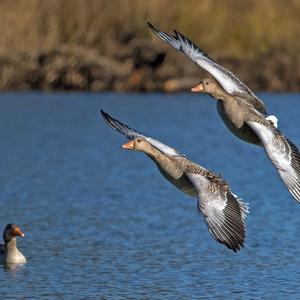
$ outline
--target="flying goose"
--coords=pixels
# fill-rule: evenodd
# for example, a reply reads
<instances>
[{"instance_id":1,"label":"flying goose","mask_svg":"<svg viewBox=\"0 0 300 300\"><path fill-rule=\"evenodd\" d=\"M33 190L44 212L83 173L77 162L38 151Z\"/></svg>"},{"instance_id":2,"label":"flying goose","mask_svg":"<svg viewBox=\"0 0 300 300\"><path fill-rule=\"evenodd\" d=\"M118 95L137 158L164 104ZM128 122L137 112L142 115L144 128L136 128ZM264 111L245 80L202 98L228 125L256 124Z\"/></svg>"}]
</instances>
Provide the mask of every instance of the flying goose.
<instances>
[{"instance_id":1,"label":"flying goose","mask_svg":"<svg viewBox=\"0 0 300 300\"><path fill-rule=\"evenodd\" d=\"M26 259L22 253L18 250L17 245L17 236L23 237L25 236L23 232L14 224L8 224L5 229L3 233L3 239L5 243L5 244L0 245L0 259L2 263L9 264L22 264L26 263Z\"/></svg>"},{"instance_id":2,"label":"flying goose","mask_svg":"<svg viewBox=\"0 0 300 300\"><path fill-rule=\"evenodd\" d=\"M214 62L210 57L191 41L175 30L175 37L161 31L148 23L153 32L164 41L176 49L182 52L213 76L216 80L208 79L203 80L191 90L194 92L202 92L207 93L217 100L217 108L218 112L225 124L231 132L239 138L247 142L258 145L263 146L268 156L272 163L277 169L281 178L295 199L300 203L300 155L297 147L280 132L277 128L277 118L274 116L266 116L266 109L262 101L256 97L254 93L234 74L228 70Z\"/></svg>"},{"instance_id":3,"label":"flying goose","mask_svg":"<svg viewBox=\"0 0 300 300\"><path fill-rule=\"evenodd\" d=\"M192 197L197 197L197 208L199 212L203 214L207 227L213 238L235 252L241 248L244 244L246 227L245 224L246 213L248 212L248 205L242 202L237 196L232 193L228 184L223 179L212 172L191 161L174 149L129 127L101 110L102 115L106 123L111 127L127 137L130 141L122 146L122 148L144 152L149 157L153 160L162 175L178 189Z\"/></svg>"}]
</instances>

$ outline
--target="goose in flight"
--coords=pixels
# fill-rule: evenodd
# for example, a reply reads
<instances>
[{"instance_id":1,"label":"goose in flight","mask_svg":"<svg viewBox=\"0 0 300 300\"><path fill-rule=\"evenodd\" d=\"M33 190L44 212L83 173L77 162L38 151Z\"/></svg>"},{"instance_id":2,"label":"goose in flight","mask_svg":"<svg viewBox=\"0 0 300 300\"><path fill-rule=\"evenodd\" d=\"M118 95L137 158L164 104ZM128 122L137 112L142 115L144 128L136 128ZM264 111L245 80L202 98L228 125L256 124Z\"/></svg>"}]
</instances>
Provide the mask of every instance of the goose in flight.
<instances>
[{"instance_id":1,"label":"goose in flight","mask_svg":"<svg viewBox=\"0 0 300 300\"><path fill-rule=\"evenodd\" d=\"M241 248L244 244L246 227L245 224L246 213L248 212L248 206L239 199L236 195L232 193L230 187L223 179L212 172L197 164L189 160L182 154L176 150L152 138L140 133L117 120L101 110L101 113L106 123L111 127L127 137L130 141L122 146L122 148L144 152L147 156L153 160L160 172L170 183L183 192L192 197L197 197L197 208L199 212L203 214L207 227L213 238L235 252Z\"/></svg>"},{"instance_id":2,"label":"goose in flight","mask_svg":"<svg viewBox=\"0 0 300 300\"><path fill-rule=\"evenodd\" d=\"M217 100L217 109L220 116L230 131L239 138L247 142L258 145L263 146L268 156L272 163L277 169L280 177L290 192L297 201L300 202L300 156L299 151L296 146L281 133L277 128L277 118L274 116L266 116L266 109L262 101L256 97L254 93L234 74L228 70L214 62L210 57L191 41L180 33L176 31L174 36L168 34L161 31L148 23L153 32L165 42L183 53L212 75L215 80L211 79L205 79L192 89L193 92L198 92L207 93Z\"/></svg>"}]
</instances>

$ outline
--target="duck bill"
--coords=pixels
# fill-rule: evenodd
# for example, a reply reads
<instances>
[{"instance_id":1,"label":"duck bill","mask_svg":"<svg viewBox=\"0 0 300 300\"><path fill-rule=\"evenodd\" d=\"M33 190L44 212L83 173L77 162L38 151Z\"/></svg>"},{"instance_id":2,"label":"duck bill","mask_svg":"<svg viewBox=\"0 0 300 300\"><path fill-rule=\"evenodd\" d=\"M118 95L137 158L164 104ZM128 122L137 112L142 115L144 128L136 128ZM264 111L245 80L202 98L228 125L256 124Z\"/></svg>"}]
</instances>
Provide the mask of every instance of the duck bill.
<instances>
[{"instance_id":1,"label":"duck bill","mask_svg":"<svg viewBox=\"0 0 300 300\"><path fill-rule=\"evenodd\" d=\"M199 84L192 88L191 89L192 92L203 92L204 90L203 84L201 83L199 83Z\"/></svg>"},{"instance_id":2,"label":"duck bill","mask_svg":"<svg viewBox=\"0 0 300 300\"><path fill-rule=\"evenodd\" d=\"M25 235L20 229L21 228L15 228L14 232L15 234L16 235L22 237L26 236Z\"/></svg>"},{"instance_id":3,"label":"duck bill","mask_svg":"<svg viewBox=\"0 0 300 300\"><path fill-rule=\"evenodd\" d=\"M133 150L134 148L134 142L133 141L134 140L130 141L129 142L122 145L123 150L124 149L128 149Z\"/></svg>"}]
</instances>

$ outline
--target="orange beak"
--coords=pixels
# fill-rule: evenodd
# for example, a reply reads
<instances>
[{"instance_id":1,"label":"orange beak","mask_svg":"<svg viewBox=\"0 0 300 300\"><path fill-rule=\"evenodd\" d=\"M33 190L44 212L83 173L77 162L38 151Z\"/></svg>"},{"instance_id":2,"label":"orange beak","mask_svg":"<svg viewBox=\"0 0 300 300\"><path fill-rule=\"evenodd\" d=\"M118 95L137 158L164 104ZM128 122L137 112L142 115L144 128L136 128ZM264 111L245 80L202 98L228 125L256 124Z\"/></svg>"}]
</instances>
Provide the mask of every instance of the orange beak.
<instances>
[{"instance_id":1,"label":"orange beak","mask_svg":"<svg viewBox=\"0 0 300 300\"><path fill-rule=\"evenodd\" d=\"M20 230L21 229L17 227L16 229L15 227L14 234L18 236L24 237L26 235Z\"/></svg>"},{"instance_id":2,"label":"orange beak","mask_svg":"<svg viewBox=\"0 0 300 300\"><path fill-rule=\"evenodd\" d=\"M125 149L132 149L130 150L134 149L134 141L132 140L130 141L129 142L122 145L122 148Z\"/></svg>"},{"instance_id":3,"label":"orange beak","mask_svg":"<svg viewBox=\"0 0 300 300\"><path fill-rule=\"evenodd\" d=\"M192 92L203 92L204 90L203 84L201 83L199 83L199 84L192 88L191 89Z\"/></svg>"}]
</instances>

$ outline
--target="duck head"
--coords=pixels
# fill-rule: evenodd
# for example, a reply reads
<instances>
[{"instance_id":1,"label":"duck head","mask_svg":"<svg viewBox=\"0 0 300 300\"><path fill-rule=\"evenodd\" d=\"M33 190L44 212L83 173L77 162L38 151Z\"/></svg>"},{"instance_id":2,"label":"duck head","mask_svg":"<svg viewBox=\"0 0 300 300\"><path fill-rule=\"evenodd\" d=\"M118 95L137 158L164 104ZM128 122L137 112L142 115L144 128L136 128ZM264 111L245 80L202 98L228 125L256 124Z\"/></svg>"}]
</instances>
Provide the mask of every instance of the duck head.
<instances>
[{"instance_id":1,"label":"duck head","mask_svg":"<svg viewBox=\"0 0 300 300\"><path fill-rule=\"evenodd\" d=\"M5 242L9 242L10 240L14 239L18 236L22 237L26 236L24 234L17 225L13 224L8 224L5 229L3 233L3 239Z\"/></svg>"}]
</instances>

